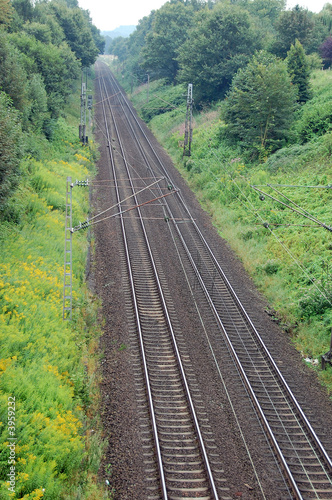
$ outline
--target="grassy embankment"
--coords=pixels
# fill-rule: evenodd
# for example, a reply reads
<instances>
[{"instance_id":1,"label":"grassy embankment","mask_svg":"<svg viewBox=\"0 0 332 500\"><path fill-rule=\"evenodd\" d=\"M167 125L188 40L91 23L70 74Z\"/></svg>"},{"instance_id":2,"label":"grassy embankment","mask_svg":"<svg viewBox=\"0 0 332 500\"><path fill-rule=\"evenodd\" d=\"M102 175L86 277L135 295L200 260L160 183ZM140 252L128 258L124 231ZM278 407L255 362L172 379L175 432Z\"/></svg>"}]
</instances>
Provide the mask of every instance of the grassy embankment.
<instances>
[{"instance_id":1,"label":"grassy embankment","mask_svg":"<svg viewBox=\"0 0 332 500\"><path fill-rule=\"evenodd\" d=\"M331 226L332 191L325 186L332 185L332 98L331 84L332 75L330 71L319 71L313 74L312 81L314 96L299 112L295 123L293 144L279 151L260 163L249 160L240 148L227 142L223 134L225 126L221 120L220 106L198 113L194 113L194 128L192 148L192 156L183 160L180 144L183 139L186 107L186 90L185 86L167 87L162 80L150 83L148 103L146 83L134 89L131 99L143 118L174 160L175 164L196 194L204 209L209 212L218 231L229 243L240 258L261 292L266 296L276 317L303 356L315 362L321 355L329 350L332 324L332 266L331 261L332 233L266 196L263 202L251 185L260 185L260 189L294 208L291 200L326 224ZM332 388L332 367L322 372L319 364L312 366L331 394ZM283 184L291 186L324 186L326 188L277 187L289 200L266 184ZM130 93L130 85L124 82L127 92Z\"/></svg>"},{"instance_id":2,"label":"grassy embankment","mask_svg":"<svg viewBox=\"0 0 332 500\"><path fill-rule=\"evenodd\" d=\"M0 224L0 328L1 348L0 371L0 430L0 499L50 499L54 500L80 498L99 499L110 498L96 480L104 445L98 415L98 382L96 368L98 361L98 340L100 333L97 325L98 304L84 282L88 240L86 232L75 233L73 239L73 320L64 322L62 318L63 271L64 251L64 221L66 178L71 175L73 181L91 176L94 169L95 149L91 139L89 147L81 145L77 138L79 118L79 92L66 109L66 119L59 119L51 143L39 137L30 137L31 156L22 161L20 186L12 198L4 220ZM86 219L89 210L87 189L75 187L73 191L73 225ZM9 398L15 398L15 415L11 404L14 400Z\"/></svg>"}]
</instances>

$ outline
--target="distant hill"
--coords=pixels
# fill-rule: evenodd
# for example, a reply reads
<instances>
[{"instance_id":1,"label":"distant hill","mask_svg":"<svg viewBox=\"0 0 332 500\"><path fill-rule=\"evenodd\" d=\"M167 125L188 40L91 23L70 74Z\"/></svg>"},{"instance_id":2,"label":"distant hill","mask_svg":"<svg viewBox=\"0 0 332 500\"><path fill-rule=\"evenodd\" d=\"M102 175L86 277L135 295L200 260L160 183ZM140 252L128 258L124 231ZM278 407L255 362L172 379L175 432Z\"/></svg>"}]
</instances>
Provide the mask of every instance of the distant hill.
<instances>
[{"instance_id":1,"label":"distant hill","mask_svg":"<svg viewBox=\"0 0 332 500\"><path fill-rule=\"evenodd\" d=\"M135 31L136 27L135 25L130 25L126 26L121 26L111 31L103 31L102 30L101 35L105 37L115 38L120 36L125 38L130 36L129 35L134 31Z\"/></svg>"}]
</instances>

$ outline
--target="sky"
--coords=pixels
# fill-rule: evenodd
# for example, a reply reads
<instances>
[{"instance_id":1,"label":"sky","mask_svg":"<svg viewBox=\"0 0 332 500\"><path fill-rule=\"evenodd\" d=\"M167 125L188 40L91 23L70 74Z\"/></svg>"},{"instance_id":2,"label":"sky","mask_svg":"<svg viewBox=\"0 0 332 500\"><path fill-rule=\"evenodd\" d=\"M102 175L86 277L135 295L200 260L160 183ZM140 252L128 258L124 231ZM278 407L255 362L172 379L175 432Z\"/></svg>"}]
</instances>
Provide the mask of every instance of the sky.
<instances>
[{"instance_id":1,"label":"sky","mask_svg":"<svg viewBox=\"0 0 332 500\"><path fill-rule=\"evenodd\" d=\"M78 0L80 7L89 11L94 25L102 31L110 31L120 26L133 25L137 25L139 20L145 16L149 15L151 11L159 9L167 0L82 0ZM329 0L287 0L287 10L298 4L302 7L306 8L313 12L319 12Z\"/></svg>"}]
</instances>

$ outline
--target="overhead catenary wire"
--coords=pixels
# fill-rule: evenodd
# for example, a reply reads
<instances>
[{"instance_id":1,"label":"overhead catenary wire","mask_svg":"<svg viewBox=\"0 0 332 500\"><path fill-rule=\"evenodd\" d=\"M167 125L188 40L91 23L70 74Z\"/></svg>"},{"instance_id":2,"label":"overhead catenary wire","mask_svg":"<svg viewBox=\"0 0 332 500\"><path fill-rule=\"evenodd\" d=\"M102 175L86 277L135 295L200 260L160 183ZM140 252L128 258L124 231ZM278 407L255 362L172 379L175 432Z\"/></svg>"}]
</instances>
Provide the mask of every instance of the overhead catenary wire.
<instances>
[{"instance_id":1,"label":"overhead catenary wire","mask_svg":"<svg viewBox=\"0 0 332 500\"><path fill-rule=\"evenodd\" d=\"M269 231L295 263L321 295L326 299L328 303L332 306L332 303L329 297L321 290L307 271L298 260L280 239L274 231L266 223L247 196L238 185L235 180L231 178L232 183L236 186L251 208L246 207L246 205L237 195L236 197L245 208L253 213L256 217L260 219L262 224ZM223 182L209 169L210 173L218 180L219 183ZM218 156L212 151L215 157L219 160ZM244 180L249 187L250 185L245 178ZM227 174L230 175L230 173L226 171ZM196 158L199 160L201 158Z\"/></svg>"},{"instance_id":2,"label":"overhead catenary wire","mask_svg":"<svg viewBox=\"0 0 332 500\"><path fill-rule=\"evenodd\" d=\"M292 207L283 202L284 201L279 200L273 196L251 185L250 187L275 201L288 208L292 211L299 214L308 219L314 222L325 229L332 232L332 228L321 221L320 221L306 211L300 207L294 202L293 202L288 198L277 190L275 188L275 190L296 206L302 210L304 211L302 212Z\"/></svg>"},{"instance_id":3,"label":"overhead catenary wire","mask_svg":"<svg viewBox=\"0 0 332 500\"><path fill-rule=\"evenodd\" d=\"M266 222L264 223L255 223L255 225L262 225L265 227L269 226L270 225L276 226L295 227L307 227L315 229L319 229L319 227L318 226L301 224L282 223L281 223Z\"/></svg>"},{"instance_id":4,"label":"overhead catenary wire","mask_svg":"<svg viewBox=\"0 0 332 500\"><path fill-rule=\"evenodd\" d=\"M310 185L298 185L278 184L272 184L268 183L270 184L258 185L253 185L256 187L264 187L268 186L272 187L273 186L278 187L282 187L301 188L320 189L332 189L332 185L325 185L327 186L317 185L312 186Z\"/></svg>"},{"instance_id":5,"label":"overhead catenary wire","mask_svg":"<svg viewBox=\"0 0 332 500\"><path fill-rule=\"evenodd\" d=\"M312 277L310 276L306 270L287 247L285 245L269 226L270 225L265 225L265 226L276 239L286 252L287 252L297 265L307 277L313 285L318 291L328 302L332 307L332 303L328 296L324 293L324 291L319 288ZM263 222L263 220L259 213L258 215L262 220ZM250 200L247 201L251 204Z\"/></svg>"},{"instance_id":6,"label":"overhead catenary wire","mask_svg":"<svg viewBox=\"0 0 332 500\"><path fill-rule=\"evenodd\" d=\"M130 168L133 169L133 170L138 177L136 179L144 180L150 178L146 178L139 176L139 174L135 167L126 160L125 160ZM107 137L98 121L96 119L96 121L98 128L100 131L104 136L107 141L108 141L108 137ZM115 153L116 152L124 161L124 159L121 153L116 149ZM129 156L136 161L137 161L137 158L135 158L127 152L128 157ZM110 148L110 145L109 146Z\"/></svg>"},{"instance_id":7,"label":"overhead catenary wire","mask_svg":"<svg viewBox=\"0 0 332 500\"><path fill-rule=\"evenodd\" d=\"M153 97L162 101L170 106L170 108L160 107L155 107L153 108L149 106L147 106L147 109L151 110L152 109L161 109L166 110L171 109L175 110L176 109L180 109L184 106L182 105L176 106L173 104L167 101L155 93L153 94L152 95L150 91L150 101L152 97ZM133 77L142 85L146 85L148 83L145 81L141 80L138 76L131 72L129 74ZM140 109L147 105L146 104L147 103L143 103L140 105L136 106L136 109Z\"/></svg>"},{"instance_id":8,"label":"overhead catenary wire","mask_svg":"<svg viewBox=\"0 0 332 500\"><path fill-rule=\"evenodd\" d=\"M156 181L150 184L150 185L143 188L124 199L101 212L90 218L87 220L90 222L96 218L104 214L110 210L121 204L140 193L147 189L148 189L152 186L157 184L158 183L164 179L157 179Z\"/></svg>"},{"instance_id":9,"label":"overhead catenary wire","mask_svg":"<svg viewBox=\"0 0 332 500\"><path fill-rule=\"evenodd\" d=\"M294 205L305 213L309 216L314 218L317 222L320 222L316 217L308 212L308 211L301 207L299 205L289 198L284 194L279 191L279 190L272 186L273 185L268 184L268 186L272 188L274 190L279 194L289 201L289 202L294 204Z\"/></svg>"},{"instance_id":10,"label":"overhead catenary wire","mask_svg":"<svg viewBox=\"0 0 332 500\"><path fill-rule=\"evenodd\" d=\"M99 104L112 98L119 94L121 91L118 92L112 95L107 97L104 99L93 104L93 106L97 106Z\"/></svg>"},{"instance_id":11,"label":"overhead catenary wire","mask_svg":"<svg viewBox=\"0 0 332 500\"><path fill-rule=\"evenodd\" d=\"M148 201L142 203L131 207L125 210L120 211L116 213L99 220L95 221L91 223L91 219L79 224L79 225L72 228L71 232L76 232L78 231L105 221L106 220L119 216L130 211L141 207L145 205L149 204L162 198L164 198L179 191L175 189L170 192L160 196Z\"/></svg>"}]
</instances>

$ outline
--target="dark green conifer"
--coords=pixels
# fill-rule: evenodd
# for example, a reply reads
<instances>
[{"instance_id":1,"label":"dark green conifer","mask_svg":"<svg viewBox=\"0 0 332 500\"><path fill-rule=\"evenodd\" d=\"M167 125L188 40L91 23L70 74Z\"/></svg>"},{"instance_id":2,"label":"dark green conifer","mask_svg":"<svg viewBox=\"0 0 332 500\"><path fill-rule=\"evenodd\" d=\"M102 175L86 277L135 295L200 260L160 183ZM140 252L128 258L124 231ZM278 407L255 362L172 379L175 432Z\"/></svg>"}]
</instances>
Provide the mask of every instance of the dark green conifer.
<instances>
[{"instance_id":1,"label":"dark green conifer","mask_svg":"<svg viewBox=\"0 0 332 500\"><path fill-rule=\"evenodd\" d=\"M290 46L291 47L287 54L287 61L288 71L291 78L292 83L297 86L298 92L297 101L300 103L304 103L311 98L310 81L310 73L309 68L306 57L305 52L301 43L296 38L295 44Z\"/></svg>"}]
</instances>

